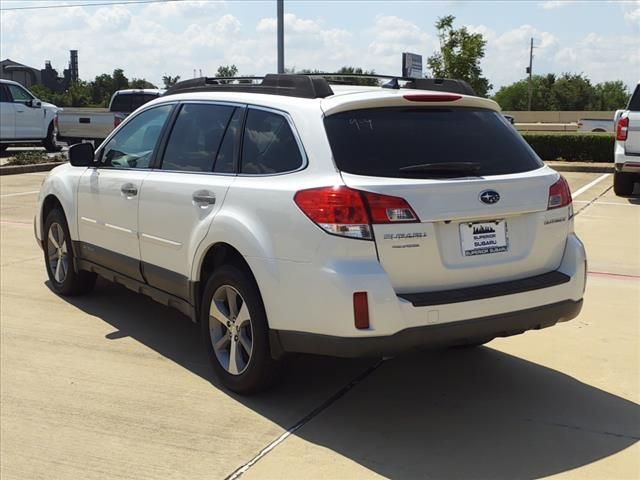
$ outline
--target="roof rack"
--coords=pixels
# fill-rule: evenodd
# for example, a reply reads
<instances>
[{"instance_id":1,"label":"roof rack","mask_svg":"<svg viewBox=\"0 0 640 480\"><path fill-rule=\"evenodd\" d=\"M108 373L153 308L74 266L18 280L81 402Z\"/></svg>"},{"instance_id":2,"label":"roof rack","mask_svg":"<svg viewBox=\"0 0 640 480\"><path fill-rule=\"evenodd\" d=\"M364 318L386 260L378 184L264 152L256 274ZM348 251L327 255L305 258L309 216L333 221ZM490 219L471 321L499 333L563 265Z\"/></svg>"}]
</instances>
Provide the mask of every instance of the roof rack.
<instances>
[{"instance_id":1,"label":"roof rack","mask_svg":"<svg viewBox=\"0 0 640 480\"><path fill-rule=\"evenodd\" d=\"M356 84L354 80L363 79L390 80L379 86L383 88L398 89L402 88L432 90L476 96L475 90L464 80L425 78L416 78L371 74L312 73L310 74L268 74L263 77L202 77L179 82L167 90L164 95L190 92L225 91L270 94L312 99L317 98L324 98L334 94L330 84Z\"/></svg>"},{"instance_id":2,"label":"roof rack","mask_svg":"<svg viewBox=\"0 0 640 480\"><path fill-rule=\"evenodd\" d=\"M263 77L203 77L179 82L167 90L166 95L189 92L220 91L246 92L288 96L303 98L324 98L334 94L329 84L324 78L298 74L268 74Z\"/></svg>"}]
</instances>

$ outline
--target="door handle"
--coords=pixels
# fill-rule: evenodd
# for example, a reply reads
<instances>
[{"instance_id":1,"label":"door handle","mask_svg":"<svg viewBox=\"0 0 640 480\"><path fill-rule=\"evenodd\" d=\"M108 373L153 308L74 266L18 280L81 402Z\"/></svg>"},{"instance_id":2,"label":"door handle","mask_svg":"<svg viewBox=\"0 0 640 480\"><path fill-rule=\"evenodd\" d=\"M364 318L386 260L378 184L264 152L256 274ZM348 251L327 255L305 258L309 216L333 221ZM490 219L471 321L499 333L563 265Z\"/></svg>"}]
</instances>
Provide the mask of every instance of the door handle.
<instances>
[{"instance_id":1,"label":"door handle","mask_svg":"<svg viewBox=\"0 0 640 480\"><path fill-rule=\"evenodd\" d=\"M128 197L132 197L137 195L138 191L137 187L131 183L127 183L121 186L121 191L124 196Z\"/></svg>"},{"instance_id":2,"label":"door handle","mask_svg":"<svg viewBox=\"0 0 640 480\"><path fill-rule=\"evenodd\" d=\"M215 194L211 192L204 190L200 190L193 193L192 197L194 205L202 207L207 207L211 205L214 205L216 201Z\"/></svg>"}]
</instances>

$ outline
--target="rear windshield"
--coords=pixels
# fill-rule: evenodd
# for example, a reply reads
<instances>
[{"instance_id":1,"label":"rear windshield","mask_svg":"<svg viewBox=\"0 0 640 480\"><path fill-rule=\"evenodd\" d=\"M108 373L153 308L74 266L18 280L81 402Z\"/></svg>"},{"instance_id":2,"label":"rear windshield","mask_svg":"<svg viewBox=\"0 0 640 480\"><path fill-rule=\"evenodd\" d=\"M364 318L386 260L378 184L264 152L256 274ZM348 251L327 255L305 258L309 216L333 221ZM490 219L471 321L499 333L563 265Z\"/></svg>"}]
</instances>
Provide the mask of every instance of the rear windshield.
<instances>
[{"instance_id":1,"label":"rear windshield","mask_svg":"<svg viewBox=\"0 0 640 480\"><path fill-rule=\"evenodd\" d=\"M494 111L462 108L450 109L432 109L380 108L343 112L326 117L324 122L336 164L339 170L349 173L369 176L427 178L466 176L470 173L454 168L465 164L474 166L473 175L498 175L523 172L540 168L543 164L535 153L501 114ZM431 166L422 169L425 164Z\"/></svg>"},{"instance_id":2,"label":"rear windshield","mask_svg":"<svg viewBox=\"0 0 640 480\"><path fill-rule=\"evenodd\" d=\"M158 97L158 94L144 93L138 93L134 94L120 94L115 96L112 101L110 107L110 111L114 112L129 113L133 112L139 107L152 100Z\"/></svg>"},{"instance_id":3,"label":"rear windshield","mask_svg":"<svg viewBox=\"0 0 640 480\"><path fill-rule=\"evenodd\" d=\"M635 90L629 102L628 110L633 111L640 111L640 85L638 85Z\"/></svg>"}]
</instances>

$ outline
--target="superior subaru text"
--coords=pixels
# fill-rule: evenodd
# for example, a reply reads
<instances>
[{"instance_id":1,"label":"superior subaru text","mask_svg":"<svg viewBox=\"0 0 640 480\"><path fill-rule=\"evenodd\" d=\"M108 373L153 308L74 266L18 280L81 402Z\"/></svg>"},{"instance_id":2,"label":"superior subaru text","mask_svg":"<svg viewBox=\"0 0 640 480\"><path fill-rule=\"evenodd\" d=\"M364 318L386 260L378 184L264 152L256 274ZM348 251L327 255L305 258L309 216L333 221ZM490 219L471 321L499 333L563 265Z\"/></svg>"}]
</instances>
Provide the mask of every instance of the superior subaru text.
<instances>
[{"instance_id":1,"label":"superior subaru text","mask_svg":"<svg viewBox=\"0 0 640 480\"><path fill-rule=\"evenodd\" d=\"M70 163L54 169L42 185L35 223L36 236L42 247L51 288L63 296L90 292L98 274L176 308L201 325L203 338L216 376L227 388L244 394L269 386L288 351L349 357L386 355L433 346L482 344L498 336L510 336L575 318L581 309L586 275L586 252L574 232L571 195L566 180L544 164L502 115L494 101L476 97L464 83L452 81L393 79L382 87L332 85L323 77L299 75L267 75L261 83L223 83L207 78L184 81L130 115L95 152L89 143L70 148Z\"/></svg>"}]
</instances>

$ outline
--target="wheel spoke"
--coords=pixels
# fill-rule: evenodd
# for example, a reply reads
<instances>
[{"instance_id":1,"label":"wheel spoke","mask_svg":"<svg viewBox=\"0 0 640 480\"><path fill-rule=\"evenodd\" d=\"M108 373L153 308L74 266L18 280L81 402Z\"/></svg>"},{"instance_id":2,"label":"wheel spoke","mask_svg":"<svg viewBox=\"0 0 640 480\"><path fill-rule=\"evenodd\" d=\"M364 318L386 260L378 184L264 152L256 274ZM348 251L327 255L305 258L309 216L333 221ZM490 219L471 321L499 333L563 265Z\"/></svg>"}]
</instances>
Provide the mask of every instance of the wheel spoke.
<instances>
[{"instance_id":1,"label":"wheel spoke","mask_svg":"<svg viewBox=\"0 0 640 480\"><path fill-rule=\"evenodd\" d=\"M249 313L248 308L245 302L243 301L240 309L237 315L235 323L238 328L243 327L246 323L250 322L250 317Z\"/></svg>"},{"instance_id":2,"label":"wheel spoke","mask_svg":"<svg viewBox=\"0 0 640 480\"><path fill-rule=\"evenodd\" d=\"M249 339L247 335L246 330L242 329L244 330L240 330L239 335L239 342L244 349L246 353L249 358L251 355L252 347L252 343L251 339Z\"/></svg>"},{"instance_id":3,"label":"wheel spoke","mask_svg":"<svg viewBox=\"0 0 640 480\"><path fill-rule=\"evenodd\" d=\"M231 374L238 375L240 372L240 368L242 361L240 357L240 353L238 347L238 342L232 338L230 346L229 363L229 371Z\"/></svg>"},{"instance_id":4,"label":"wheel spoke","mask_svg":"<svg viewBox=\"0 0 640 480\"><path fill-rule=\"evenodd\" d=\"M63 254L67 255L67 248L65 239L63 238L61 243L60 248Z\"/></svg>"},{"instance_id":5,"label":"wheel spoke","mask_svg":"<svg viewBox=\"0 0 640 480\"><path fill-rule=\"evenodd\" d=\"M220 309L219 301L214 298L211 303L209 315L210 317L215 319L219 322L226 328L226 324L229 319L228 315Z\"/></svg>"},{"instance_id":6,"label":"wheel spoke","mask_svg":"<svg viewBox=\"0 0 640 480\"><path fill-rule=\"evenodd\" d=\"M230 338L227 334L223 334L223 336L215 342L213 346L215 351L226 351L228 346L230 342Z\"/></svg>"},{"instance_id":7,"label":"wheel spoke","mask_svg":"<svg viewBox=\"0 0 640 480\"><path fill-rule=\"evenodd\" d=\"M65 278L66 278L68 270L68 265L67 261L65 257L61 257L62 269L63 280Z\"/></svg>"},{"instance_id":8,"label":"wheel spoke","mask_svg":"<svg viewBox=\"0 0 640 480\"><path fill-rule=\"evenodd\" d=\"M57 262L54 276L56 281L59 283L62 283L64 279L62 276L62 257L57 258Z\"/></svg>"},{"instance_id":9,"label":"wheel spoke","mask_svg":"<svg viewBox=\"0 0 640 480\"><path fill-rule=\"evenodd\" d=\"M48 238L49 240L56 249L60 247L59 246L57 239L54 236L54 228L50 228Z\"/></svg>"},{"instance_id":10,"label":"wheel spoke","mask_svg":"<svg viewBox=\"0 0 640 480\"><path fill-rule=\"evenodd\" d=\"M226 287L226 293L228 305L229 310L231 318L234 319L238 316L237 299L237 292L232 288Z\"/></svg>"}]
</instances>

